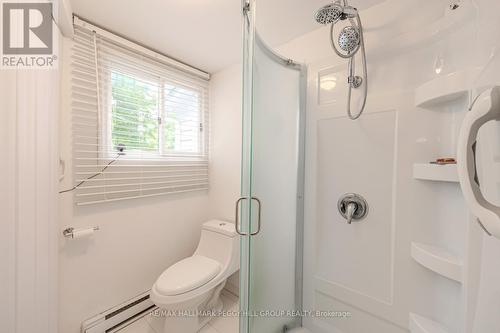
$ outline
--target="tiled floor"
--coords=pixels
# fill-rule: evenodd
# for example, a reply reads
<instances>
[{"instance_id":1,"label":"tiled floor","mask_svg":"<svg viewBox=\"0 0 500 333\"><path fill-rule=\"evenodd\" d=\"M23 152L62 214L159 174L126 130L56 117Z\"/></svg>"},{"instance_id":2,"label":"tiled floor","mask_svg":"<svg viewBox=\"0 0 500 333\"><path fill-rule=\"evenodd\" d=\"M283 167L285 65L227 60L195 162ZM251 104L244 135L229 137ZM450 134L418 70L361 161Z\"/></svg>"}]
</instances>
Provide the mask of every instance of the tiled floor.
<instances>
[{"instance_id":1,"label":"tiled floor","mask_svg":"<svg viewBox=\"0 0 500 333\"><path fill-rule=\"evenodd\" d=\"M160 317L155 317L147 315L120 330L118 333L163 333L163 319ZM231 317L217 317L212 319L199 333L238 333L239 327L239 321L238 317L233 316ZM223 311L237 312L239 308L238 298L232 294L224 290L221 295L221 298L223 302ZM177 333L176 331L171 333Z\"/></svg>"}]
</instances>

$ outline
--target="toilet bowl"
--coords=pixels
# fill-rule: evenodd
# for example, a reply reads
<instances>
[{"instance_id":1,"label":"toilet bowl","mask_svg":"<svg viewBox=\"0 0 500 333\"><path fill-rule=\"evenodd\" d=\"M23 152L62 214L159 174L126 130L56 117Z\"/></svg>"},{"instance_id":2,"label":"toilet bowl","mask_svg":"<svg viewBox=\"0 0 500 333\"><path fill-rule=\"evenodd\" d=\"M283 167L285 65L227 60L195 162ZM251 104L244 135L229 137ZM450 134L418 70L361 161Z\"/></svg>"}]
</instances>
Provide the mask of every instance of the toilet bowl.
<instances>
[{"instance_id":1,"label":"toilet bowl","mask_svg":"<svg viewBox=\"0 0 500 333\"><path fill-rule=\"evenodd\" d=\"M152 287L150 297L165 318L164 333L196 333L213 317L209 315L222 309L222 303L220 295L228 277L239 270L239 239L233 223L217 220L212 220L203 224L199 244L193 255L174 264L164 271Z\"/></svg>"}]
</instances>

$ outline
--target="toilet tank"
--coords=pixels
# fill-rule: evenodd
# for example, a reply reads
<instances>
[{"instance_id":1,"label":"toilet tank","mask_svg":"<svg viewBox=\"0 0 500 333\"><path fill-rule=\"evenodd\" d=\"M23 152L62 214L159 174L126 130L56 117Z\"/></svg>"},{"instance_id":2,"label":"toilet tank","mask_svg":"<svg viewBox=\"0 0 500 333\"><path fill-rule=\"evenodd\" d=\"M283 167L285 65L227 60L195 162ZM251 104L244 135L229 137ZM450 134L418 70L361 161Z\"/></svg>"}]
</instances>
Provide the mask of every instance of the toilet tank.
<instances>
[{"instance_id":1,"label":"toilet tank","mask_svg":"<svg viewBox=\"0 0 500 333\"><path fill-rule=\"evenodd\" d=\"M202 225L201 237L197 248L194 255L201 255L215 260L221 263L227 276L231 275L239 269L239 236L236 232L234 223L220 220L210 220Z\"/></svg>"}]
</instances>

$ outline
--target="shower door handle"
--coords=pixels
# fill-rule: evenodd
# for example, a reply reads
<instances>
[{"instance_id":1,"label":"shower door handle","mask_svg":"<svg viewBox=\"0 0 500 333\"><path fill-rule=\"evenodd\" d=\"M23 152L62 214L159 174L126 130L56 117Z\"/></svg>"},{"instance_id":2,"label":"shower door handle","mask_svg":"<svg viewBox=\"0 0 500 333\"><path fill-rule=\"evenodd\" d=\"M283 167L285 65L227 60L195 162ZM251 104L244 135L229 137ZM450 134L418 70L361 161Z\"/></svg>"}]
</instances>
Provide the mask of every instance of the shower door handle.
<instances>
[{"instance_id":1,"label":"shower door handle","mask_svg":"<svg viewBox=\"0 0 500 333\"><path fill-rule=\"evenodd\" d=\"M256 197L252 197L251 200L257 202L258 206L257 223L257 229L256 231L251 233L251 234L249 235L254 236L260 233L261 227L261 201Z\"/></svg>"},{"instance_id":2,"label":"shower door handle","mask_svg":"<svg viewBox=\"0 0 500 333\"><path fill-rule=\"evenodd\" d=\"M251 204L253 201L257 202L258 206L257 223L257 230L253 232L247 233L241 231L240 224L239 212L240 210L240 203L245 200L249 200L248 199L247 197L241 197L236 201L235 218L235 228L237 233L241 236L254 236L258 234L260 232L261 228L261 201L256 197L252 197L251 200ZM250 206L251 210L252 206Z\"/></svg>"},{"instance_id":3,"label":"shower door handle","mask_svg":"<svg viewBox=\"0 0 500 333\"><path fill-rule=\"evenodd\" d=\"M240 203L245 200L247 200L247 198L245 197L241 197L236 201L235 218L235 228L237 233L241 236L248 236L248 234L240 231L239 220L240 220L239 217Z\"/></svg>"},{"instance_id":4,"label":"shower door handle","mask_svg":"<svg viewBox=\"0 0 500 333\"><path fill-rule=\"evenodd\" d=\"M500 87L497 86L486 91L477 98L470 111L466 114L461 127L458 141L457 160L457 167L460 184L468 207L473 215L478 219L480 224L487 233L500 239L500 207L494 205L487 201L481 191L479 182L477 178L476 157L475 151L478 133L481 127L486 123L492 120L496 120L500 121Z\"/></svg>"}]
</instances>

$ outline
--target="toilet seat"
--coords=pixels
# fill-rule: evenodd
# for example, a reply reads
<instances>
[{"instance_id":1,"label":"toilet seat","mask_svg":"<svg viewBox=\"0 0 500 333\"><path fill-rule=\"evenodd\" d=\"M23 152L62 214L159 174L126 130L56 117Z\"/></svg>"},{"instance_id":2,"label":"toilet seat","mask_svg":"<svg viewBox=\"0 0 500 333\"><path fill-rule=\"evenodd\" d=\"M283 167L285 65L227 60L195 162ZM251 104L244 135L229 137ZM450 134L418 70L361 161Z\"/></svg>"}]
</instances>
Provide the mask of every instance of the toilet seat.
<instances>
[{"instance_id":1,"label":"toilet seat","mask_svg":"<svg viewBox=\"0 0 500 333\"><path fill-rule=\"evenodd\" d=\"M221 271L221 267L220 263L212 259L202 256L193 256L182 260L173 265L163 272L156 283L156 289L161 295L168 296L173 296L186 293L206 284L214 278Z\"/></svg>"}]
</instances>

